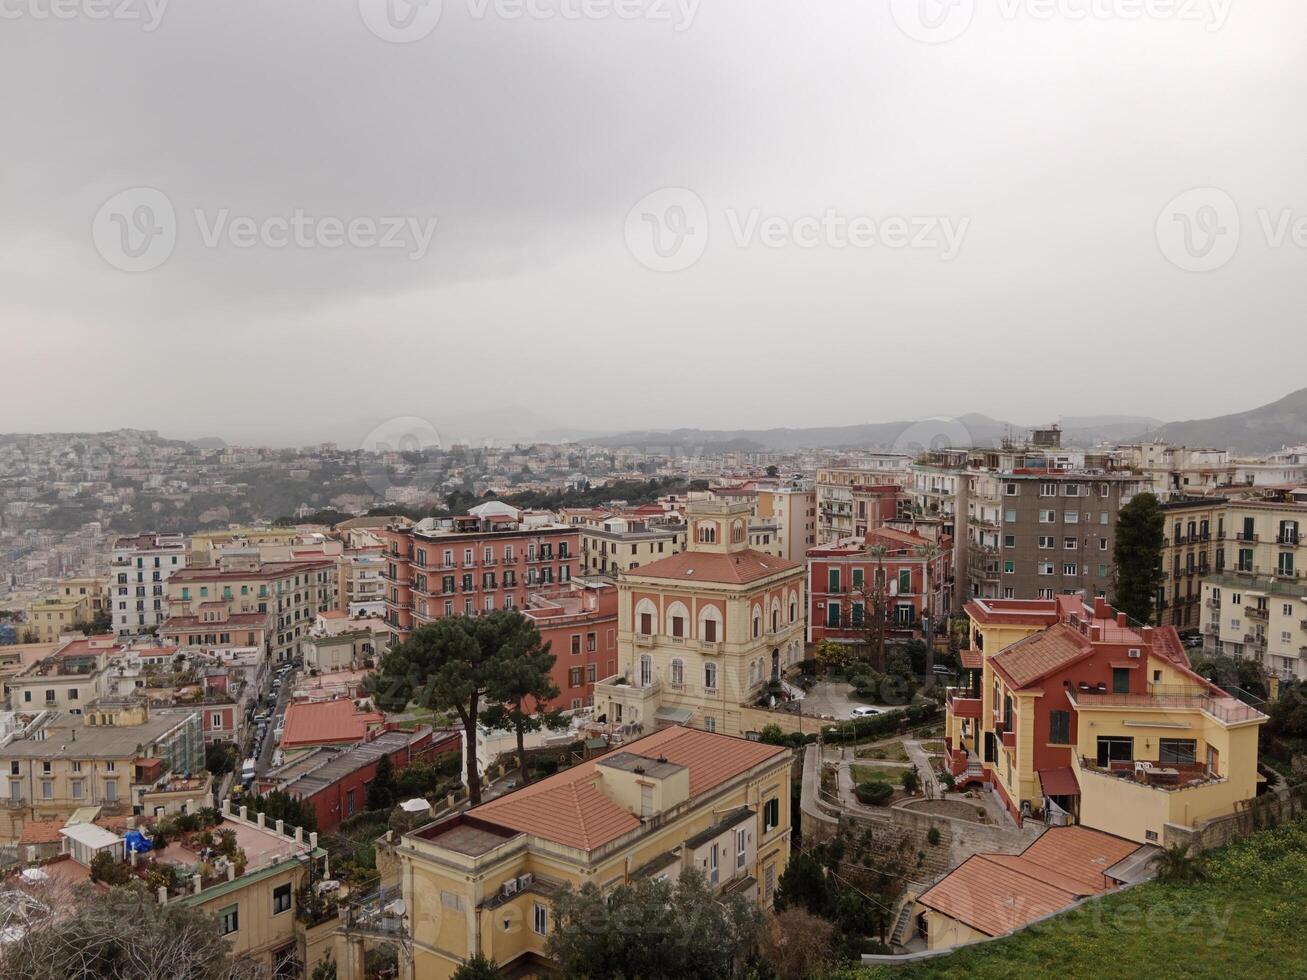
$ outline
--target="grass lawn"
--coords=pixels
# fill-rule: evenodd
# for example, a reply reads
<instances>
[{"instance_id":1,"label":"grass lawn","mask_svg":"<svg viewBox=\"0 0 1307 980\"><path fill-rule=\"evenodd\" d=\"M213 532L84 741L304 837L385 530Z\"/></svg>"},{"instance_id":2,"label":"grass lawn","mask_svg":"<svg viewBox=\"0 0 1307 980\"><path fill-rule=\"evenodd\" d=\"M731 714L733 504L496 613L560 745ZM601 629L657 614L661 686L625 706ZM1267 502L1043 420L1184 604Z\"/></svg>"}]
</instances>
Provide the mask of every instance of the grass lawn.
<instances>
[{"instance_id":1,"label":"grass lawn","mask_svg":"<svg viewBox=\"0 0 1307 980\"><path fill-rule=\"evenodd\" d=\"M867 758L883 761L908 762L909 758L900 738L892 740L856 747L856 757L861 758Z\"/></svg>"},{"instance_id":2,"label":"grass lawn","mask_svg":"<svg viewBox=\"0 0 1307 980\"><path fill-rule=\"evenodd\" d=\"M1193 885L1171 885L1154 882L1095 902L1022 933L917 964L900 967L847 967L822 976L827 980L893 980L956 977L981 980L1031 976L1161 978L1307 977L1307 930L1302 929L1302 910L1307 903L1307 817L1286 826L1261 833L1213 853L1206 881Z\"/></svg>"},{"instance_id":3,"label":"grass lawn","mask_svg":"<svg viewBox=\"0 0 1307 980\"><path fill-rule=\"evenodd\" d=\"M903 772L910 771L910 767L895 768L891 767L881 767L861 765L850 766L851 777L855 784L872 781L887 781L898 785L901 781Z\"/></svg>"},{"instance_id":4,"label":"grass lawn","mask_svg":"<svg viewBox=\"0 0 1307 980\"><path fill-rule=\"evenodd\" d=\"M945 749L945 745L943 741L939 740L931 740L920 743L923 750L930 754L935 755L942 754Z\"/></svg>"}]
</instances>

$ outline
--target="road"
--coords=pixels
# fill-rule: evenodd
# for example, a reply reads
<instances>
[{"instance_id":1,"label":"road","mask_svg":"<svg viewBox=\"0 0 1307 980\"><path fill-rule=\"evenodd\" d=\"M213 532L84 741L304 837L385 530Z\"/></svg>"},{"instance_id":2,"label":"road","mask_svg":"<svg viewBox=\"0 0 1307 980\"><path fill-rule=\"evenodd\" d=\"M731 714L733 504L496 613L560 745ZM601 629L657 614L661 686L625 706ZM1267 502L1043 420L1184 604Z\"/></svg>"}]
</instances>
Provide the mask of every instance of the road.
<instances>
[{"instance_id":1,"label":"road","mask_svg":"<svg viewBox=\"0 0 1307 980\"><path fill-rule=\"evenodd\" d=\"M272 717L269 722L263 748L256 761L256 772L259 777L263 776L271 766L272 757L277 747L277 741L274 734L283 716L299 671L293 668L283 680Z\"/></svg>"}]
</instances>

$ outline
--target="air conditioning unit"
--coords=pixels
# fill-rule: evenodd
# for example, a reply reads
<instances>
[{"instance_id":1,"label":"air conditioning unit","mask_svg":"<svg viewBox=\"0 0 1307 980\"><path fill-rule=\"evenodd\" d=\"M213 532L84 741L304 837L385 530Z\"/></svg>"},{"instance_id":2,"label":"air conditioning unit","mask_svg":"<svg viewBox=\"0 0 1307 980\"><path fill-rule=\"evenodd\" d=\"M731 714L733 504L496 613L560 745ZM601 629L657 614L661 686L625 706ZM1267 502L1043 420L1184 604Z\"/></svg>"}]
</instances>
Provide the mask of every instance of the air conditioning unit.
<instances>
[{"instance_id":1,"label":"air conditioning unit","mask_svg":"<svg viewBox=\"0 0 1307 980\"><path fill-rule=\"evenodd\" d=\"M1141 658L1141 650L1137 648L1133 648L1128 650L1128 657L1132 659L1137 659Z\"/></svg>"},{"instance_id":2,"label":"air conditioning unit","mask_svg":"<svg viewBox=\"0 0 1307 980\"><path fill-rule=\"evenodd\" d=\"M506 896L510 896L516 894L518 890L518 879L514 878L506 881L503 886L503 894Z\"/></svg>"},{"instance_id":3,"label":"air conditioning unit","mask_svg":"<svg viewBox=\"0 0 1307 980\"><path fill-rule=\"evenodd\" d=\"M520 890L525 890L530 887L533 881L533 873L526 873L518 877L517 883Z\"/></svg>"}]
</instances>

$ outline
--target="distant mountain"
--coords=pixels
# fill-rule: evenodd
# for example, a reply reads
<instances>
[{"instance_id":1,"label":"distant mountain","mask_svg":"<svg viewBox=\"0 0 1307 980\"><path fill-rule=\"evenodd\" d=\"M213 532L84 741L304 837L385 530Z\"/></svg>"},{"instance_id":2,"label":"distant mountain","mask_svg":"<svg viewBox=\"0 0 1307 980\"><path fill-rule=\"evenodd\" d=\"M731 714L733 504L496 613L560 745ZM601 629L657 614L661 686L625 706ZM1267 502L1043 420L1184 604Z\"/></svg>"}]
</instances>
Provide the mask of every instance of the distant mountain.
<instances>
[{"instance_id":1,"label":"distant mountain","mask_svg":"<svg viewBox=\"0 0 1307 980\"><path fill-rule=\"evenodd\" d=\"M1007 422L974 412L956 417L941 416L911 421L897 421L846 426L749 430L713 430L691 429L630 431L593 440L603 446L645 450L674 449L687 452L760 451L788 452L803 449L866 449L918 453L925 449L953 446L992 447L1007 437L1019 441L1026 437L1031 427ZM1061 421L1064 445L1090 447L1099 443L1137 439L1162 422L1146 417L1112 415L1068 417Z\"/></svg>"},{"instance_id":2,"label":"distant mountain","mask_svg":"<svg viewBox=\"0 0 1307 980\"><path fill-rule=\"evenodd\" d=\"M598 431L569 428L521 406L510 406L502 408L464 414L437 419L436 424L443 445L448 446L457 443L476 445L509 445L519 443L527 444L537 442L553 443L574 442L597 435Z\"/></svg>"},{"instance_id":3,"label":"distant mountain","mask_svg":"<svg viewBox=\"0 0 1307 980\"><path fill-rule=\"evenodd\" d=\"M1149 438L1192 447L1228 448L1247 453L1265 453L1277 450L1287 445L1307 444L1307 387L1294 392L1275 402L1243 412L1212 418L1168 423L1152 431Z\"/></svg>"},{"instance_id":4,"label":"distant mountain","mask_svg":"<svg viewBox=\"0 0 1307 980\"><path fill-rule=\"evenodd\" d=\"M227 442L220 437L214 436L186 440L192 445L201 450L214 450L226 448Z\"/></svg>"}]
</instances>

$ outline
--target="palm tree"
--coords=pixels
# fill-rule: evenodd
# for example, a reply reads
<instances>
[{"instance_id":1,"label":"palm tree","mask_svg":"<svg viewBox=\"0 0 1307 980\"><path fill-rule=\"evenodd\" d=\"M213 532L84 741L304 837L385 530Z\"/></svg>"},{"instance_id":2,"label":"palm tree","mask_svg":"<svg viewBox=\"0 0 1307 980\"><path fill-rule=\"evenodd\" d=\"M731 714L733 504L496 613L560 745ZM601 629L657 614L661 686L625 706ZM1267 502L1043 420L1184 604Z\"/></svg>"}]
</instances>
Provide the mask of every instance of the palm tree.
<instances>
[{"instance_id":1,"label":"palm tree","mask_svg":"<svg viewBox=\"0 0 1307 980\"><path fill-rule=\"evenodd\" d=\"M1159 880L1169 883L1191 883L1205 878L1206 857L1200 851L1190 854L1191 846L1189 842L1170 844L1152 857L1151 863L1158 873Z\"/></svg>"}]
</instances>

